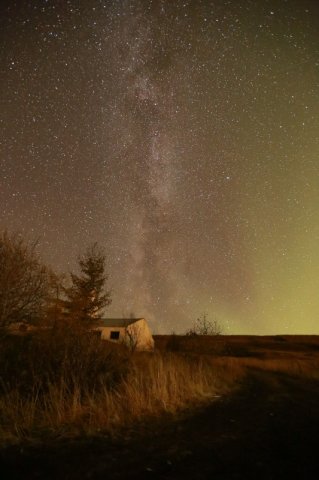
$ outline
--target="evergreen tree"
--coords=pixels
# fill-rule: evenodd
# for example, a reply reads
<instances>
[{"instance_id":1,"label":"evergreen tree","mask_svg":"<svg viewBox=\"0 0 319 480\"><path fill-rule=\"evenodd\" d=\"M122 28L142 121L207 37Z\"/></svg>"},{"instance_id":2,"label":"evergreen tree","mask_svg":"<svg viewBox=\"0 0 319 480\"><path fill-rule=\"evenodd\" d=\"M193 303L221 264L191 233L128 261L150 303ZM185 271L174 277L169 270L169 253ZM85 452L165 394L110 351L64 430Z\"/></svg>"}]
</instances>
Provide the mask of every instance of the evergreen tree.
<instances>
[{"instance_id":1,"label":"evergreen tree","mask_svg":"<svg viewBox=\"0 0 319 480\"><path fill-rule=\"evenodd\" d=\"M108 279L105 269L105 255L96 243L86 249L85 255L79 258L79 265L81 272L80 276L71 273L72 287L64 289L67 299L65 303L67 314L78 320L91 323L102 317L104 307L111 305L111 291L105 291L105 284Z\"/></svg>"}]
</instances>

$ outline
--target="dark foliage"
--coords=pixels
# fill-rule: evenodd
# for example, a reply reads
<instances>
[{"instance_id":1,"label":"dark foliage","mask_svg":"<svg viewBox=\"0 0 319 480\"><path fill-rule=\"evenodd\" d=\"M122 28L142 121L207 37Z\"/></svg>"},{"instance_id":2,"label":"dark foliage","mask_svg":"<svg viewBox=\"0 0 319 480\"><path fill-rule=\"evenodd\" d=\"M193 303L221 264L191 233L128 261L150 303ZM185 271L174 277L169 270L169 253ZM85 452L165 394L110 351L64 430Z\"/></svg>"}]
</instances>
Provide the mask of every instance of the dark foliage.
<instances>
[{"instance_id":1,"label":"dark foliage","mask_svg":"<svg viewBox=\"0 0 319 480\"><path fill-rule=\"evenodd\" d=\"M15 322L37 322L42 316L46 303L49 288L48 283L48 270L40 261L35 252L35 244L29 244L22 239L19 235L9 235L6 231L0 235L0 328L4 328Z\"/></svg>"},{"instance_id":2,"label":"dark foliage","mask_svg":"<svg viewBox=\"0 0 319 480\"><path fill-rule=\"evenodd\" d=\"M84 322L91 322L101 317L104 308L111 304L111 291L105 291L105 284L108 278L105 272L105 256L102 250L95 243L89 247L83 256L79 258L79 264L82 275L71 274L72 286L64 290L67 298L65 302L65 308L67 312L71 317Z\"/></svg>"},{"instance_id":3,"label":"dark foliage","mask_svg":"<svg viewBox=\"0 0 319 480\"><path fill-rule=\"evenodd\" d=\"M70 392L78 388L84 393L90 393L100 390L101 386L111 389L117 385L127 374L129 365L129 360L127 352L119 346L115 346L107 342L102 341L97 336L69 323L52 329L48 329L27 335L3 337L0 341L0 392L16 389L25 396L35 391L45 393L50 385L64 383Z\"/></svg>"}]
</instances>

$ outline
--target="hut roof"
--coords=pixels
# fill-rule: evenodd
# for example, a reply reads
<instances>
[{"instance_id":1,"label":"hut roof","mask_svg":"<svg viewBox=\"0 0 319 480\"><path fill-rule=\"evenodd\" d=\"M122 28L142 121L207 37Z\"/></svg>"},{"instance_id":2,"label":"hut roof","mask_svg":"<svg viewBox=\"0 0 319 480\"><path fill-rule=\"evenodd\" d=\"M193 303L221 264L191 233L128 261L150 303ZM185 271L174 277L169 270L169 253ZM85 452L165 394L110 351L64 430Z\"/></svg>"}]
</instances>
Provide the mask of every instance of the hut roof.
<instances>
[{"instance_id":1,"label":"hut roof","mask_svg":"<svg viewBox=\"0 0 319 480\"><path fill-rule=\"evenodd\" d=\"M141 318L101 318L99 322L99 326L102 327L127 327L132 324L137 322L138 321L143 319Z\"/></svg>"}]
</instances>

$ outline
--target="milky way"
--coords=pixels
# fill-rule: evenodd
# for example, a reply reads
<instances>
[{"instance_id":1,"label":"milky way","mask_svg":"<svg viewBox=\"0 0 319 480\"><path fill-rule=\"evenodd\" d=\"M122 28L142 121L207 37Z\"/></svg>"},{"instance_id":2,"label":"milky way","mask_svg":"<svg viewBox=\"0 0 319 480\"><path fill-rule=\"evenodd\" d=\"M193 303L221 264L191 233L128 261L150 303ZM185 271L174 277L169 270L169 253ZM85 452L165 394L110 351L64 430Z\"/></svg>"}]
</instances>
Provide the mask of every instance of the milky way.
<instances>
[{"instance_id":1,"label":"milky way","mask_svg":"<svg viewBox=\"0 0 319 480\"><path fill-rule=\"evenodd\" d=\"M75 270L77 255L95 240L107 251L107 268L114 298L108 316L135 315L148 317L155 332L184 332L203 311L221 323L226 333L318 333L319 292L319 28L319 3L311 0L181 1L40 1L2 2L0 14L1 48L0 228L20 232L28 238L38 238L41 257L57 271Z\"/></svg>"}]
</instances>

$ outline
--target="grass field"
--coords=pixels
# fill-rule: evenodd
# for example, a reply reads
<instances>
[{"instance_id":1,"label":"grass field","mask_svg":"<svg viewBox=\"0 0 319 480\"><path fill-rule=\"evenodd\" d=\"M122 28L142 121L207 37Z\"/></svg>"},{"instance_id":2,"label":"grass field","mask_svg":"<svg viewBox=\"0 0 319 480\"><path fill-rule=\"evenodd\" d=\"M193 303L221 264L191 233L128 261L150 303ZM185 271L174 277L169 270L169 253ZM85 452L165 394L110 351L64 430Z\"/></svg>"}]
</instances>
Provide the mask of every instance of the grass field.
<instances>
[{"instance_id":1,"label":"grass field","mask_svg":"<svg viewBox=\"0 0 319 480\"><path fill-rule=\"evenodd\" d=\"M43 335L28 340L10 339L10 349L5 338L1 343L2 364L0 406L0 439L2 446L29 442L42 442L47 440L109 434L114 435L139 422L151 421L166 413L175 414L184 410L190 410L194 405L207 404L238 389L249 371L283 372L287 375L319 380L319 338L302 336L260 337L241 336L193 337L161 336L155 337L156 349L154 353L129 353L93 338L81 337L75 339L64 334L49 338Z\"/></svg>"}]
</instances>

